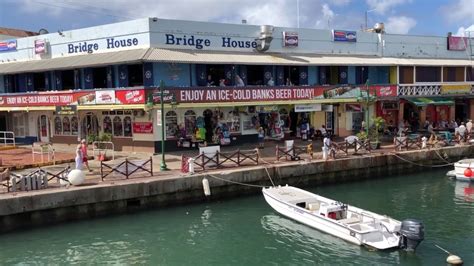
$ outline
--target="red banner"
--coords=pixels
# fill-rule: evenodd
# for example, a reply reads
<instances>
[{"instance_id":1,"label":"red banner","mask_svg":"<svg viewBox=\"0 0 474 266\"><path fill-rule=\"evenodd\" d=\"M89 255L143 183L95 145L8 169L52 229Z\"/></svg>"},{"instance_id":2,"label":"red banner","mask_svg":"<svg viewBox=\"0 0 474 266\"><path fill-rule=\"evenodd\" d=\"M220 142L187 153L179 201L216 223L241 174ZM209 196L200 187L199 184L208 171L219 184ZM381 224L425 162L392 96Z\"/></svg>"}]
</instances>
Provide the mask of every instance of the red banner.
<instances>
[{"instance_id":1,"label":"red banner","mask_svg":"<svg viewBox=\"0 0 474 266\"><path fill-rule=\"evenodd\" d=\"M29 106L60 106L73 104L77 104L78 98L82 96L87 94L87 92L69 92L63 93L58 92L54 93L48 93L26 94L16 95L0 96L0 106L12 106L16 107Z\"/></svg>"},{"instance_id":2,"label":"red banner","mask_svg":"<svg viewBox=\"0 0 474 266\"><path fill-rule=\"evenodd\" d=\"M133 125L133 133L145 134L149 134L153 133L153 123L151 122L134 122Z\"/></svg>"},{"instance_id":3,"label":"red banner","mask_svg":"<svg viewBox=\"0 0 474 266\"><path fill-rule=\"evenodd\" d=\"M371 88L375 88L376 94L379 97L397 97L398 93L397 92L397 87L396 85L392 85L382 86L377 85L375 86L371 86Z\"/></svg>"},{"instance_id":4,"label":"red banner","mask_svg":"<svg viewBox=\"0 0 474 266\"><path fill-rule=\"evenodd\" d=\"M145 90L143 89L137 89L133 90L117 90L115 94L117 104L144 104L145 102Z\"/></svg>"}]
</instances>

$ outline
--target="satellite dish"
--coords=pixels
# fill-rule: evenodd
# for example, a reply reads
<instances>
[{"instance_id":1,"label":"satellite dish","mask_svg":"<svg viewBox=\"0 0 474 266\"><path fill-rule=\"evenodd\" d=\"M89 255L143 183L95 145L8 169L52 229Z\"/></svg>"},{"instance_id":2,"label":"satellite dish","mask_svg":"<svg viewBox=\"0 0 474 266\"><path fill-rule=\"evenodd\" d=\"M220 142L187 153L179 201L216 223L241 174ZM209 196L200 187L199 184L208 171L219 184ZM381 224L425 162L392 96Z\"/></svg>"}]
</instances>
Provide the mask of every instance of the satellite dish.
<instances>
[{"instance_id":1,"label":"satellite dish","mask_svg":"<svg viewBox=\"0 0 474 266\"><path fill-rule=\"evenodd\" d=\"M39 34L41 35L50 33L47 31L49 30L47 30L43 28L39 30Z\"/></svg>"}]
</instances>

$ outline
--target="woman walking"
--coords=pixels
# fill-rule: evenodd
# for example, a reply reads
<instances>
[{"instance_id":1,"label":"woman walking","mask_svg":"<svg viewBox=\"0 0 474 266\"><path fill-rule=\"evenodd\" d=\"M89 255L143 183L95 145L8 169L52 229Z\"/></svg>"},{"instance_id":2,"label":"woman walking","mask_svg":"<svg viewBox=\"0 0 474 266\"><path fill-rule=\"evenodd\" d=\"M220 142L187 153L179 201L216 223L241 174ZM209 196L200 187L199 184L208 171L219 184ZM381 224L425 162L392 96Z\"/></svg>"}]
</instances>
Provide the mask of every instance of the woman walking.
<instances>
[{"instance_id":1,"label":"woman walking","mask_svg":"<svg viewBox=\"0 0 474 266\"><path fill-rule=\"evenodd\" d=\"M87 143L85 139L83 139L81 140L81 144L82 160L83 162L86 166L89 172L93 172L92 171L89 166L88 161L87 147Z\"/></svg>"}]
</instances>

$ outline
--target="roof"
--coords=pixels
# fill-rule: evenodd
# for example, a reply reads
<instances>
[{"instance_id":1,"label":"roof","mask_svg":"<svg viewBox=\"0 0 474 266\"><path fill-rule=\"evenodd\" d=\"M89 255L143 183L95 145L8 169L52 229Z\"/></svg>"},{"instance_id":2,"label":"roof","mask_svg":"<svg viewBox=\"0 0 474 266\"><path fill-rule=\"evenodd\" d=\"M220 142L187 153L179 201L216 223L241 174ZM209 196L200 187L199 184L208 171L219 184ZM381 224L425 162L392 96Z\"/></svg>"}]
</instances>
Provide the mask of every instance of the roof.
<instances>
[{"instance_id":1,"label":"roof","mask_svg":"<svg viewBox=\"0 0 474 266\"><path fill-rule=\"evenodd\" d=\"M41 59L18 62L0 63L0 73L5 74L67 69L109 65L113 64L134 63L146 61L153 62L180 63L211 64L281 65L320 66L338 66L342 65L361 66L434 66L469 66L473 64L470 60L397 58L355 55L349 56L320 55L316 54L293 54L216 51L188 50L179 50L155 48L144 48L140 49L126 50L111 52L86 54L48 59Z\"/></svg>"},{"instance_id":2,"label":"roof","mask_svg":"<svg viewBox=\"0 0 474 266\"><path fill-rule=\"evenodd\" d=\"M417 106L437 105L454 105L454 101L450 99L442 98L405 98Z\"/></svg>"},{"instance_id":3,"label":"roof","mask_svg":"<svg viewBox=\"0 0 474 266\"><path fill-rule=\"evenodd\" d=\"M36 32L27 31L23 30L15 29L0 27L0 35L6 35L14 37L26 37L38 35L40 34Z\"/></svg>"}]
</instances>

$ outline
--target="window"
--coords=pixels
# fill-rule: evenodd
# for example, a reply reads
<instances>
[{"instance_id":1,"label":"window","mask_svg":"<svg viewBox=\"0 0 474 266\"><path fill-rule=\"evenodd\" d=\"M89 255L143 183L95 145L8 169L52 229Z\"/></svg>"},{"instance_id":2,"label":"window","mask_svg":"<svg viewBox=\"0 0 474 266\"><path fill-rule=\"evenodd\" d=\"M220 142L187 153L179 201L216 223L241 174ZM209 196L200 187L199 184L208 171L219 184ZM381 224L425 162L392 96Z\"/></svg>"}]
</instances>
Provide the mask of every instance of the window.
<instances>
[{"instance_id":1,"label":"window","mask_svg":"<svg viewBox=\"0 0 474 266\"><path fill-rule=\"evenodd\" d=\"M16 137L21 136L26 136L27 132L27 114L23 112L21 113L17 112L13 112L12 118L12 122L13 132L14 132Z\"/></svg>"},{"instance_id":2,"label":"window","mask_svg":"<svg viewBox=\"0 0 474 266\"><path fill-rule=\"evenodd\" d=\"M470 81L470 82L474 81L474 67L466 67L466 81Z\"/></svg>"},{"instance_id":3,"label":"window","mask_svg":"<svg viewBox=\"0 0 474 266\"><path fill-rule=\"evenodd\" d=\"M55 127L54 126L55 130L55 135L62 135L62 122L60 117L55 117L54 123Z\"/></svg>"},{"instance_id":4,"label":"window","mask_svg":"<svg viewBox=\"0 0 474 266\"><path fill-rule=\"evenodd\" d=\"M440 82L441 80L441 68L439 67L416 67L416 82Z\"/></svg>"},{"instance_id":5,"label":"window","mask_svg":"<svg viewBox=\"0 0 474 266\"><path fill-rule=\"evenodd\" d=\"M196 115L194 111L190 110L189 110L185 112L184 117L185 123L185 127L186 135L193 135L194 133L194 129L196 125Z\"/></svg>"},{"instance_id":6,"label":"window","mask_svg":"<svg viewBox=\"0 0 474 266\"><path fill-rule=\"evenodd\" d=\"M123 120L124 128L124 136L127 137L132 137L132 120L130 116L125 116Z\"/></svg>"},{"instance_id":7,"label":"window","mask_svg":"<svg viewBox=\"0 0 474 266\"><path fill-rule=\"evenodd\" d=\"M45 73L43 72L39 73L34 73L33 76L35 91L43 91L47 90L45 82Z\"/></svg>"},{"instance_id":8,"label":"window","mask_svg":"<svg viewBox=\"0 0 474 266\"><path fill-rule=\"evenodd\" d=\"M72 135L78 135L78 118L74 116L74 117L71 118L71 131Z\"/></svg>"},{"instance_id":9,"label":"window","mask_svg":"<svg viewBox=\"0 0 474 266\"><path fill-rule=\"evenodd\" d=\"M177 115L174 111L170 111L168 112L167 112L165 117L166 133L166 137L169 138L174 138L176 137L178 133Z\"/></svg>"},{"instance_id":10,"label":"window","mask_svg":"<svg viewBox=\"0 0 474 266\"><path fill-rule=\"evenodd\" d=\"M142 64L138 64L136 65L128 65L129 82L130 86L143 86L143 66Z\"/></svg>"},{"instance_id":11,"label":"window","mask_svg":"<svg viewBox=\"0 0 474 266\"><path fill-rule=\"evenodd\" d=\"M207 78L207 86L219 86L220 80L226 78L225 75L225 66L223 65L208 65L206 66Z\"/></svg>"},{"instance_id":12,"label":"window","mask_svg":"<svg viewBox=\"0 0 474 266\"><path fill-rule=\"evenodd\" d=\"M78 134L78 118L75 116L56 116L54 119L54 133L59 136L63 135L67 136L76 135Z\"/></svg>"},{"instance_id":13,"label":"window","mask_svg":"<svg viewBox=\"0 0 474 266\"><path fill-rule=\"evenodd\" d=\"M55 88L58 90L66 90L75 89L74 78L74 70L65 70L61 72L62 84L62 88Z\"/></svg>"},{"instance_id":14,"label":"window","mask_svg":"<svg viewBox=\"0 0 474 266\"><path fill-rule=\"evenodd\" d=\"M68 117L64 117L63 120L63 134L66 135L70 135L71 133L70 119Z\"/></svg>"},{"instance_id":15,"label":"window","mask_svg":"<svg viewBox=\"0 0 474 266\"><path fill-rule=\"evenodd\" d=\"M413 67L411 66L400 66L399 69L399 82L402 84L412 84L414 83L413 76Z\"/></svg>"},{"instance_id":16,"label":"window","mask_svg":"<svg viewBox=\"0 0 474 266\"><path fill-rule=\"evenodd\" d=\"M92 70L93 84L93 88L107 88L107 74L106 67L102 67L98 68L93 68Z\"/></svg>"},{"instance_id":17,"label":"window","mask_svg":"<svg viewBox=\"0 0 474 266\"><path fill-rule=\"evenodd\" d=\"M105 116L103 120L103 129L104 133L111 134L112 134L112 121L110 117L109 116Z\"/></svg>"},{"instance_id":18,"label":"window","mask_svg":"<svg viewBox=\"0 0 474 266\"><path fill-rule=\"evenodd\" d=\"M121 117L117 116L115 116L113 120L113 135L116 136L123 136L123 126Z\"/></svg>"},{"instance_id":19,"label":"window","mask_svg":"<svg viewBox=\"0 0 474 266\"><path fill-rule=\"evenodd\" d=\"M250 85L267 85L265 84L264 83L264 66L256 66L250 65L248 66L247 67L247 84Z\"/></svg>"}]
</instances>

